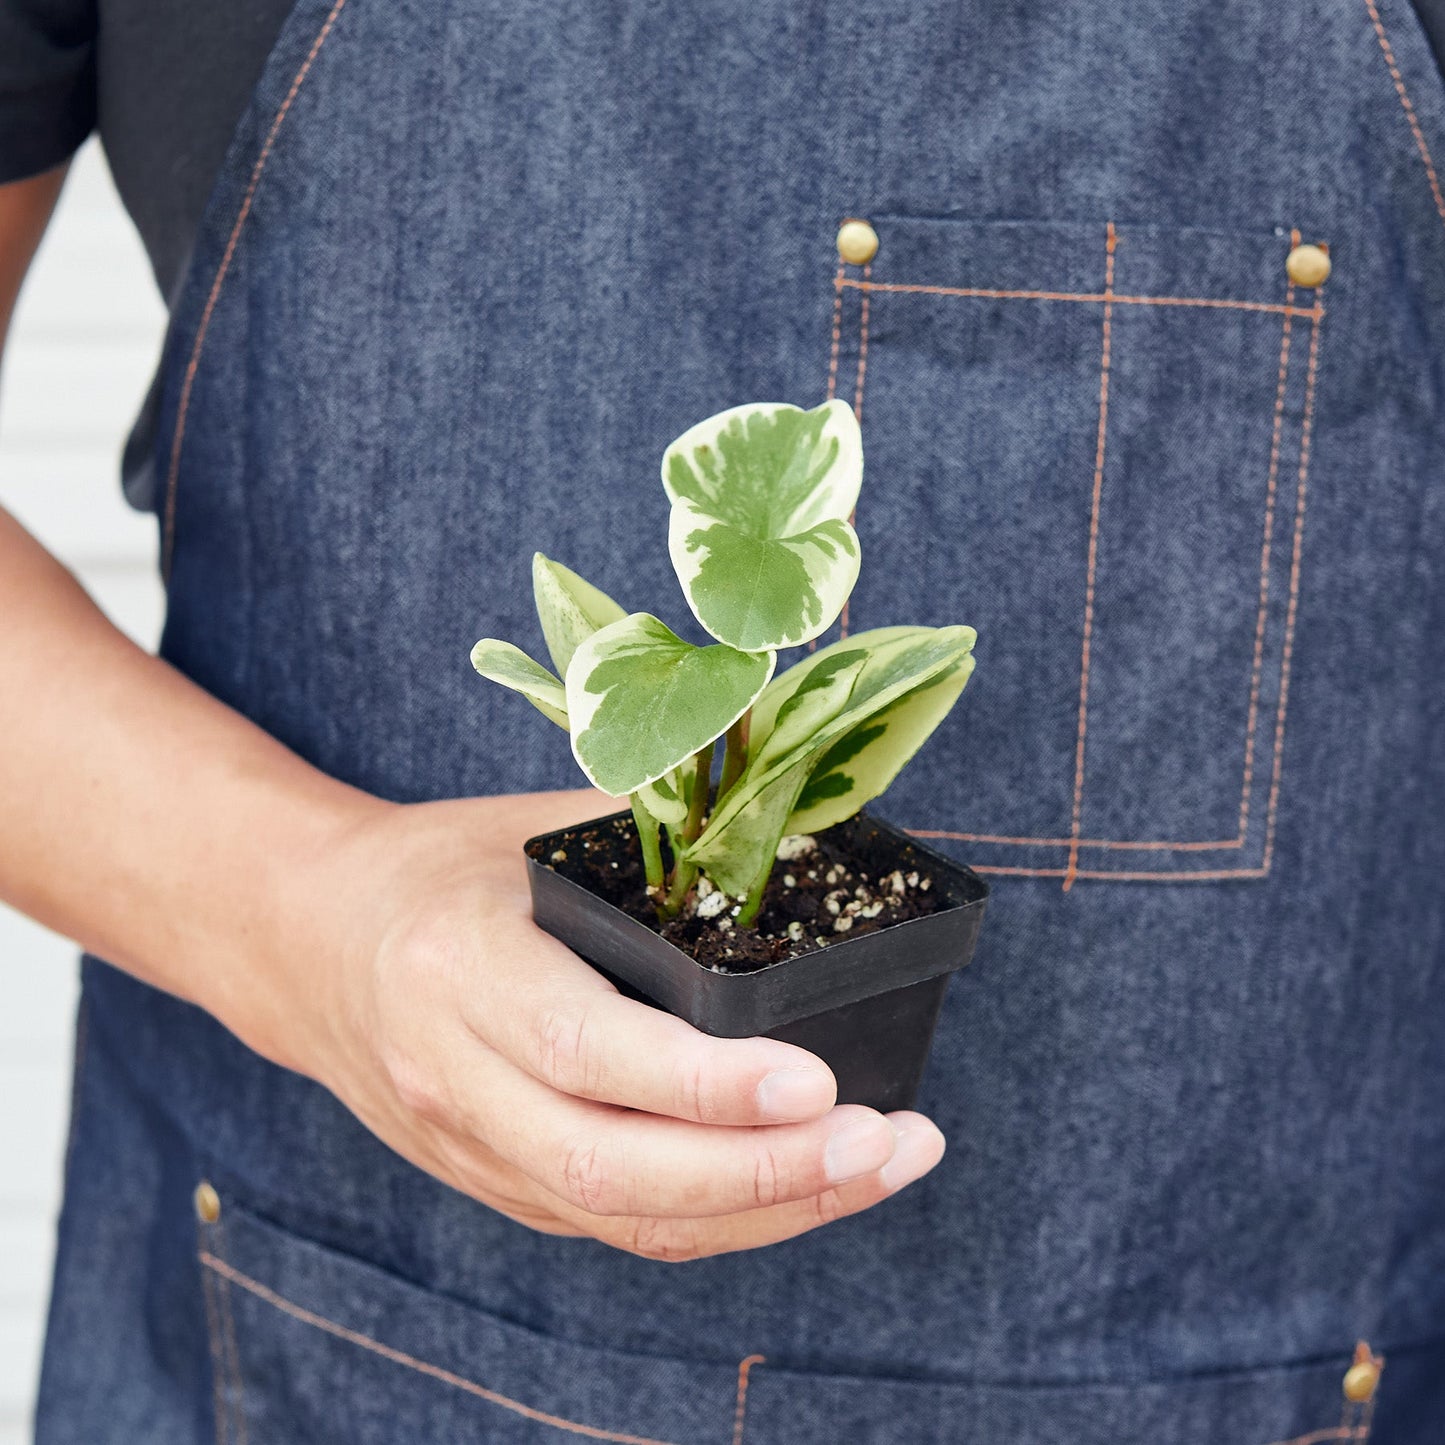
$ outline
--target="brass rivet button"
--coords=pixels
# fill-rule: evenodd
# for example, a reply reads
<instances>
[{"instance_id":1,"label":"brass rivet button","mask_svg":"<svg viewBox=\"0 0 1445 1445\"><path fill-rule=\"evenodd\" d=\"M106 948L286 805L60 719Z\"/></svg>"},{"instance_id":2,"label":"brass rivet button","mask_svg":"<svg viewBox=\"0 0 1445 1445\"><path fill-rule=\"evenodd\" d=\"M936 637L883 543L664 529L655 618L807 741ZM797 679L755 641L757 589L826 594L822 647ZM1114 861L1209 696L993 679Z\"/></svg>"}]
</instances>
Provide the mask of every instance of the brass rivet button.
<instances>
[{"instance_id":1,"label":"brass rivet button","mask_svg":"<svg viewBox=\"0 0 1445 1445\"><path fill-rule=\"evenodd\" d=\"M193 1199L196 1215L204 1224L214 1224L219 1220L221 1212L221 1202L217 1191L209 1181L203 1180L195 1187Z\"/></svg>"},{"instance_id":2,"label":"brass rivet button","mask_svg":"<svg viewBox=\"0 0 1445 1445\"><path fill-rule=\"evenodd\" d=\"M846 262L858 265L866 264L873 259L879 247L879 238L874 228L865 221L853 219L844 222L837 234L837 247L840 257Z\"/></svg>"},{"instance_id":3,"label":"brass rivet button","mask_svg":"<svg viewBox=\"0 0 1445 1445\"><path fill-rule=\"evenodd\" d=\"M1324 284L1331 271L1331 262L1327 251L1317 245L1303 244L1294 247L1289 253L1286 262L1286 267L1289 278L1296 285L1308 288L1316 288Z\"/></svg>"},{"instance_id":4,"label":"brass rivet button","mask_svg":"<svg viewBox=\"0 0 1445 1445\"><path fill-rule=\"evenodd\" d=\"M1372 1359L1365 1359L1353 1364L1343 1377L1343 1393L1348 1400L1355 1403L1367 1402L1373 1397L1379 1381L1380 1371L1378 1364Z\"/></svg>"}]
</instances>

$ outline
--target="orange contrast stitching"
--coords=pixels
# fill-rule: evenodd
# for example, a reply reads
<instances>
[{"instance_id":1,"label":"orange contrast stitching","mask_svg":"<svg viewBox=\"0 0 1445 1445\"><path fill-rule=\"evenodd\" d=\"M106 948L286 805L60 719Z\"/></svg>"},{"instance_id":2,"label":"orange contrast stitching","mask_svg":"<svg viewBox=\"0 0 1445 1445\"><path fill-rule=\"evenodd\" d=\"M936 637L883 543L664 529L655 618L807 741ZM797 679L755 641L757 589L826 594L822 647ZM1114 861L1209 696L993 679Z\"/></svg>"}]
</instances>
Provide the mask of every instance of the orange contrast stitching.
<instances>
[{"instance_id":1,"label":"orange contrast stitching","mask_svg":"<svg viewBox=\"0 0 1445 1445\"><path fill-rule=\"evenodd\" d=\"M191 396L209 326L261 179L282 125L319 52L329 35L347 0L335 0L271 125L260 153L253 167L249 182L206 301L183 379L167 472L163 530L162 575L169 577L173 555L178 474Z\"/></svg>"},{"instance_id":2,"label":"orange contrast stitching","mask_svg":"<svg viewBox=\"0 0 1445 1445\"><path fill-rule=\"evenodd\" d=\"M844 266L840 259L834 280L835 296L833 311L829 369L826 397L830 400L835 397L841 333L841 318L844 277Z\"/></svg>"},{"instance_id":3,"label":"orange contrast stitching","mask_svg":"<svg viewBox=\"0 0 1445 1445\"><path fill-rule=\"evenodd\" d=\"M835 276L834 332L829 377L829 397L835 394L843 288L861 290L858 379L854 412L861 413L867 339L866 323L869 291L891 291L980 298L1049 300L1104 303L1106 334L1116 305L1203 306L1276 314L1283 322L1271 442L1261 560L1260 606L1257 618L1238 837L1230 839L1174 841L1083 838L1073 831L1066 839L973 833L942 829L907 829L912 836L989 844L1069 848L1071 861L1065 868L1033 868L974 864L975 871L997 875L1064 879L1066 891L1074 879L1137 881L1199 881L1261 878L1269 874L1278 805L1278 783L1294 622L1298 601L1299 565L1304 515L1303 492L1297 500L1291 579L1291 606L1288 614L1279 711L1277 715L1271 804L1267 814L1265 860L1261 867L1180 872L1083 870L1077 866L1079 850L1201 852L1244 848L1253 794L1264 634L1267 627L1270 555L1278 498L1278 476L1294 317L1305 317L1313 323L1301 440L1301 482L1307 476L1320 325L1326 313L1319 293L1311 307L1297 305L1295 286L1290 282L1284 303L1252 302L1193 297L1146 297L1113 292L1113 250L1118 240L1111 222L1106 247L1106 290L1095 294L964 288L871 281L867 265L862 279L848 278L841 262ZM1101 343L1100 428L1096 443L1096 491L1102 484L1101 454L1106 442L1108 376L1105 338ZM1097 512L1091 508L1090 576L1086 586L1086 633L1092 634L1092 596L1097 569ZM1081 732L1087 728L1087 656L1081 664ZM1076 797L1072 828L1081 827L1081 799ZM1080 736L1076 750L1076 786L1083 740ZM1298 228L1291 231L1291 247L1300 241ZM842 632L846 637L847 611L845 606Z\"/></svg>"},{"instance_id":4,"label":"orange contrast stitching","mask_svg":"<svg viewBox=\"0 0 1445 1445\"><path fill-rule=\"evenodd\" d=\"M1273 773L1267 808L1266 841L1262 865L1266 874L1271 867L1275 838L1282 767L1282 758L1290 687L1294 640L1298 609L1303 537L1306 510L1308 474L1311 456L1312 432L1320 331L1319 312L1311 329L1301 434L1301 443L1290 581L1274 747Z\"/></svg>"},{"instance_id":5,"label":"orange contrast stitching","mask_svg":"<svg viewBox=\"0 0 1445 1445\"><path fill-rule=\"evenodd\" d=\"M1077 871L1084 776L1090 666L1103 474L1105 463L1109 391L1113 280L1117 239L1113 221L1108 221L1106 233L1106 269L1102 331L1098 416L1089 535L1079 703L1068 866L1063 883L1064 892L1071 890Z\"/></svg>"},{"instance_id":6,"label":"orange contrast stitching","mask_svg":"<svg viewBox=\"0 0 1445 1445\"><path fill-rule=\"evenodd\" d=\"M1441 220L1445 224L1445 200L1428 145L1409 95L1376 4L1376 0L1365 0L1368 12L1405 116L1424 166L1434 203Z\"/></svg>"},{"instance_id":7,"label":"orange contrast stitching","mask_svg":"<svg viewBox=\"0 0 1445 1445\"><path fill-rule=\"evenodd\" d=\"M1251 797L1258 711L1270 579L1269 572L1277 494L1278 469L1291 343L1292 314L1286 313L1283 325L1267 484L1267 494L1261 554L1261 575L1247 727L1244 779L1239 818L1239 835L1241 846L1246 838ZM1298 246L1301 233L1295 228L1291 233L1291 248ZM1291 280L1287 290L1287 303L1293 303L1294 284Z\"/></svg>"},{"instance_id":8,"label":"orange contrast stitching","mask_svg":"<svg viewBox=\"0 0 1445 1445\"><path fill-rule=\"evenodd\" d=\"M222 1341L227 1361L232 1413L234 1418L238 1445L248 1445L248 1431L246 1423L244 1389L229 1283L220 1283L217 1288L218 1306L222 1328ZM225 1256L223 1226L218 1222L214 1227L217 1255Z\"/></svg>"},{"instance_id":9,"label":"orange contrast stitching","mask_svg":"<svg viewBox=\"0 0 1445 1445\"><path fill-rule=\"evenodd\" d=\"M755 1354L744 1358L739 1366L733 1437L732 1445L742 1445L744 1435L747 1397L751 1370L754 1366L765 1362L765 1356Z\"/></svg>"},{"instance_id":10,"label":"orange contrast stitching","mask_svg":"<svg viewBox=\"0 0 1445 1445\"><path fill-rule=\"evenodd\" d=\"M1308 471L1317 361L1318 328L1325 311L1322 304L1305 312L1291 305L1284 318L1267 491L1266 517L1261 557L1261 593L1252 676L1240 833L1236 839L1195 842L1142 842L1080 838L1077 847L1119 850L1213 851L1245 846L1253 780L1263 635L1269 592L1269 561L1276 505L1283 408L1286 393L1293 315L1308 315L1313 325L1301 441L1301 469L1305 477ZM1273 810L1268 814L1265 865L1259 869L1214 870L1190 874L1075 870L1075 877L1135 880L1176 877L1206 879L1264 877L1269 872L1279 792L1272 781ZM915 836L1014 846L1073 846L1073 839L1012 836L918 829L910 830ZM1291 583L1294 605L1287 619L1286 656L1292 651L1293 619L1297 604L1304 509L1302 497L1297 500ZM1068 870L999 867L982 870L975 864L975 871L1034 877L1067 877ZM1281 710L1277 716L1274 765L1276 779L1282 747L1283 712L1287 704L1287 663L1282 664ZM1298 229L1291 234L1291 246L1299 243Z\"/></svg>"},{"instance_id":11,"label":"orange contrast stitching","mask_svg":"<svg viewBox=\"0 0 1445 1445\"><path fill-rule=\"evenodd\" d=\"M1023 290L1003 290L984 288L963 288L916 284L872 282L867 280L844 279L839 285L867 291L881 291L930 294L982 299L1008 299L1084 303L1220 309L1276 314L1313 315L1313 308L1294 307L1279 303L1196 297L1172 297L1095 293L1075 293Z\"/></svg>"},{"instance_id":12,"label":"orange contrast stitching","mask_svg":"<svg viewBox=\"0 0 1445 1445\"><path fill-rule=\"evenodd\" d=\"M861 424L861 412L865 385L869 327L869 293L865 290L861 298L859 332L859 345L856 374L854 406L855 416ZM850 599L845 598L840 614L840 640L849 636ZM871 262L864 265L864 281L871 273ZM850 525L856 521L856 506L849 519Z\"/></svg>"},{"instance_id":13,"label":"orange contrast stitching","mask_svg":"<svg viewBox=\"0 0 1445 1445\"><path fill-rule=\"evenodd\" d=\"M1069 878L1071 871L1073 879L1113 881L1190 882L1261 878L1267 876L1268 868L1188 871L1117 871L1057 868L1031 868L970 863L972 871L981 874L1038 878Z\"/></svg>"},{"instance_id":14,"label":"orange contrast stitching","mask_svg":"<svg viewBox=\"0 0 1445 1445\"><path fill-rule=\"evenodd\" d=\"M1339 1440L1352 1440L1361 1439L1357 1429L1342 1425L1338 1427L1330 1427L1283 1441L1274 1442L1274 1445L1320 1445L1324 1442Z\"/></svg>"},{"instance_id":15,"label":"orange contrast stitching","mask_svg":"<svg viewBox=\"0 0 1445 1445\"><path fill-rule=\"evenodd\" d=\"M605 1430L565 1419L534 1408L342 1326L297 1305L203 1249L199 1258L210 1269L288 1316L332 1336L523 1417L575 1435L622 1445L675 1445L670 1442Z\"/></svg>"},{"instance_id":16,"label":"orange contrast stitching","mask_svg":"<svg viewBox=\"0 0 1445 1445\"><path fill-rule=\"evenodd\" d=\"M854 407L855 415L860 423L866 373L869 326L869 307L870 299L868 289L864 289L861 299L859 348L857 364ZM863 281L861 285L866 288L871 271L871 262L864 265Z\"/></svg>"},{"instance_id":17,"label":"orange contrast stitching","mask_svg":"<svg viewBox=\"0 0 1445 1445\"><path fill-rule=\"evenodd\" d=\"M212 1390L216 1445L228 1445L230 1434L228 1414L224 1399L222 1377L224 1367L222 1359L217 1311L212 1290L219 1287L206 1269L201 1268L200 1275L207 1325L207 1334L212 1366ZM198 1259L204 1259L204 1247L198 1244Z\"/></svg>"},{"instance_id":18,"label":"orange contrast stitching","mask_svg":"<svg viewBox=\"0 0 1445 1445\"><path fill-rule=\"evenodd\" d=\"M1108 850L1177 851L1211 851L1237 849L1243 846L1243 839L1192 841L1145 841L1030 837L988 834L976 834L946 830L914 829L910 831L914 836L1006 845L1025 846L1093 848Z\"/></svg>"}]
</instances>

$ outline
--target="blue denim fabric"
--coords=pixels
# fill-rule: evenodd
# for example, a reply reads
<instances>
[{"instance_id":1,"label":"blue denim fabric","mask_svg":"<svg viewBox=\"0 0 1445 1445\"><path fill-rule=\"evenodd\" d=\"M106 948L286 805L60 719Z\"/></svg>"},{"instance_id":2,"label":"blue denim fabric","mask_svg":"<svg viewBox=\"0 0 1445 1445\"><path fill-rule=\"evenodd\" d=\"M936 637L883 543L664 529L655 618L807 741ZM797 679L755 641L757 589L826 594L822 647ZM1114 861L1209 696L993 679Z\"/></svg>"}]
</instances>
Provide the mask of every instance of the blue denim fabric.
<instances>
[{"instance_id":1,"label":"blue denim fabric","mask_svg":"<svg viewBox=\"0 0 1445 1445\"><path fill-rule=\"evenodd\" d=\"M746 399L853 400L864 429L863 576L847 625L966 620L980 629L979 672L959 708L882 806L995 878L977 960L950 988L922 1101L952 1142L930 1177L874 1211L767 1250L675 1267L525 1230L433 1182L382 1147L324 1091L253 1056L212 1020L93 961L38 1439L43 1443L639 1440L701 1445L1119 1444L1351 1439L1422 1445L1445 1434L1445 578L1445 369L1445 87L1406 0L1273 5L959 5L938 0L425 4L300 0L220 176L166 349L158 471L171 596L164 655L321 768L391 799L564 786L575 778L564 739L469 671L467 649L483 633L539 643L526 574L536 546L688 632L659 531L661 448L696 418ZM1376 1410L1343 1402L1339 1383L1359 1337L1387 1358ZM1284 264L1295 238L1328 244L1334 272L1321 291L1291 285ZM868 267L839 265L833 237L846 216L870 218L881 244ZM189 1195L202 1176L220 1189L222 1220L197 1228Z\"/></svg>"}]
</instances>

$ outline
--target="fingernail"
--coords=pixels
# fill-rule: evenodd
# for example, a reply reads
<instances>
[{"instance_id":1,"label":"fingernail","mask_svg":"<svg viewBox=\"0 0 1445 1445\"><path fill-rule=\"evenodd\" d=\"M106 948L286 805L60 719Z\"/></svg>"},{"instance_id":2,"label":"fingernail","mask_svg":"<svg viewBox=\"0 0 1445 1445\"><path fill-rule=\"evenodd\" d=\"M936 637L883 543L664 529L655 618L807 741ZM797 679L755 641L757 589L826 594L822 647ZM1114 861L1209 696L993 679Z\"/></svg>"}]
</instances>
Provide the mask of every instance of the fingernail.
<instances>
[{"instance_id":1,"label":"fingernail","mask_svg":"<svg viewBox=\"0 0 1445 1445\"><path fill-rule=\"evenodd\" d=\"M898 1190L920 1178L934 1167L942 1157L945 1146L944 1135L931 1123L918 1123L900 1131L895 1152L881 1170L881 1178L884 1185L890 1191Z\"/></svg>"},{"instance_id":2,"label":"fingernail","mask_svg":"<svg viewBox=\"0 0 1445 1445\"><path fill-rule=\"evenodd\" d=\"M804 1120L817 1117L827 1112L834 1102L835 1085L831 1076L818 1068L794 1068L774 1071L763 1078L756 1090L757 1105L762 1113L779 1120Z\"/></svg>"},{"instance_id":3,"label":"fingernail","mask_svg":"<svg viewBox=\"0 0 1445 1445\"><path fill-rule=\"evenodd\" d=\"M830 1182L837 1184L879 1169L893 1156L896 1140L892 1126L881 1116L856 1120L841 1127L829 1138L825 1153L825 1169Z\"/></svg>"}]
</instances>

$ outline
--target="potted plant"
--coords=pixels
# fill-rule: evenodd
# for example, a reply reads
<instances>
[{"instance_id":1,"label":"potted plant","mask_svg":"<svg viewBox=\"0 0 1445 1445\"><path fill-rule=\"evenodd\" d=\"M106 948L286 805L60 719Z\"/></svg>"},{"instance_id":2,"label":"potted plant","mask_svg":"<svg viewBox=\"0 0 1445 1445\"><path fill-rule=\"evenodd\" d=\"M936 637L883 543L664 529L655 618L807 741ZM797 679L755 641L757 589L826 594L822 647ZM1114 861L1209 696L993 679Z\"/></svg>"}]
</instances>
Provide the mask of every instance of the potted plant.
<instances>
[{"instance_id":1,"label":"potted plant","mask_svg":"<svg viewBox=\"0 0 1445 1445\"><path fill-rule=\"evenodd\" d=\"M970 959L988 890L975 873L859 809L882 793L955 704L972 671L975 634L968 626L878 628L818 649L775 676L777 653L815 640L839 615L857 579L861 549L850 521L862 480L862 440L853 410L836 398L810 411L778 402L734 406L691 427L664 451L661 476L670 508L669 553L688 606L715 643L693 646L648 612L630 612L568 569L537 553L532 564L536 607L555 674L509 643L485 638L471 652L478 673L519 692L569 734L576 762L595 787L630 800L630 809L527 842L535 921L623 987L716 1036L775 1036L814 1051L836 1072L840 1100L893 1110L913 1103L948 977Z\"/></svg>"}]
</instances>

